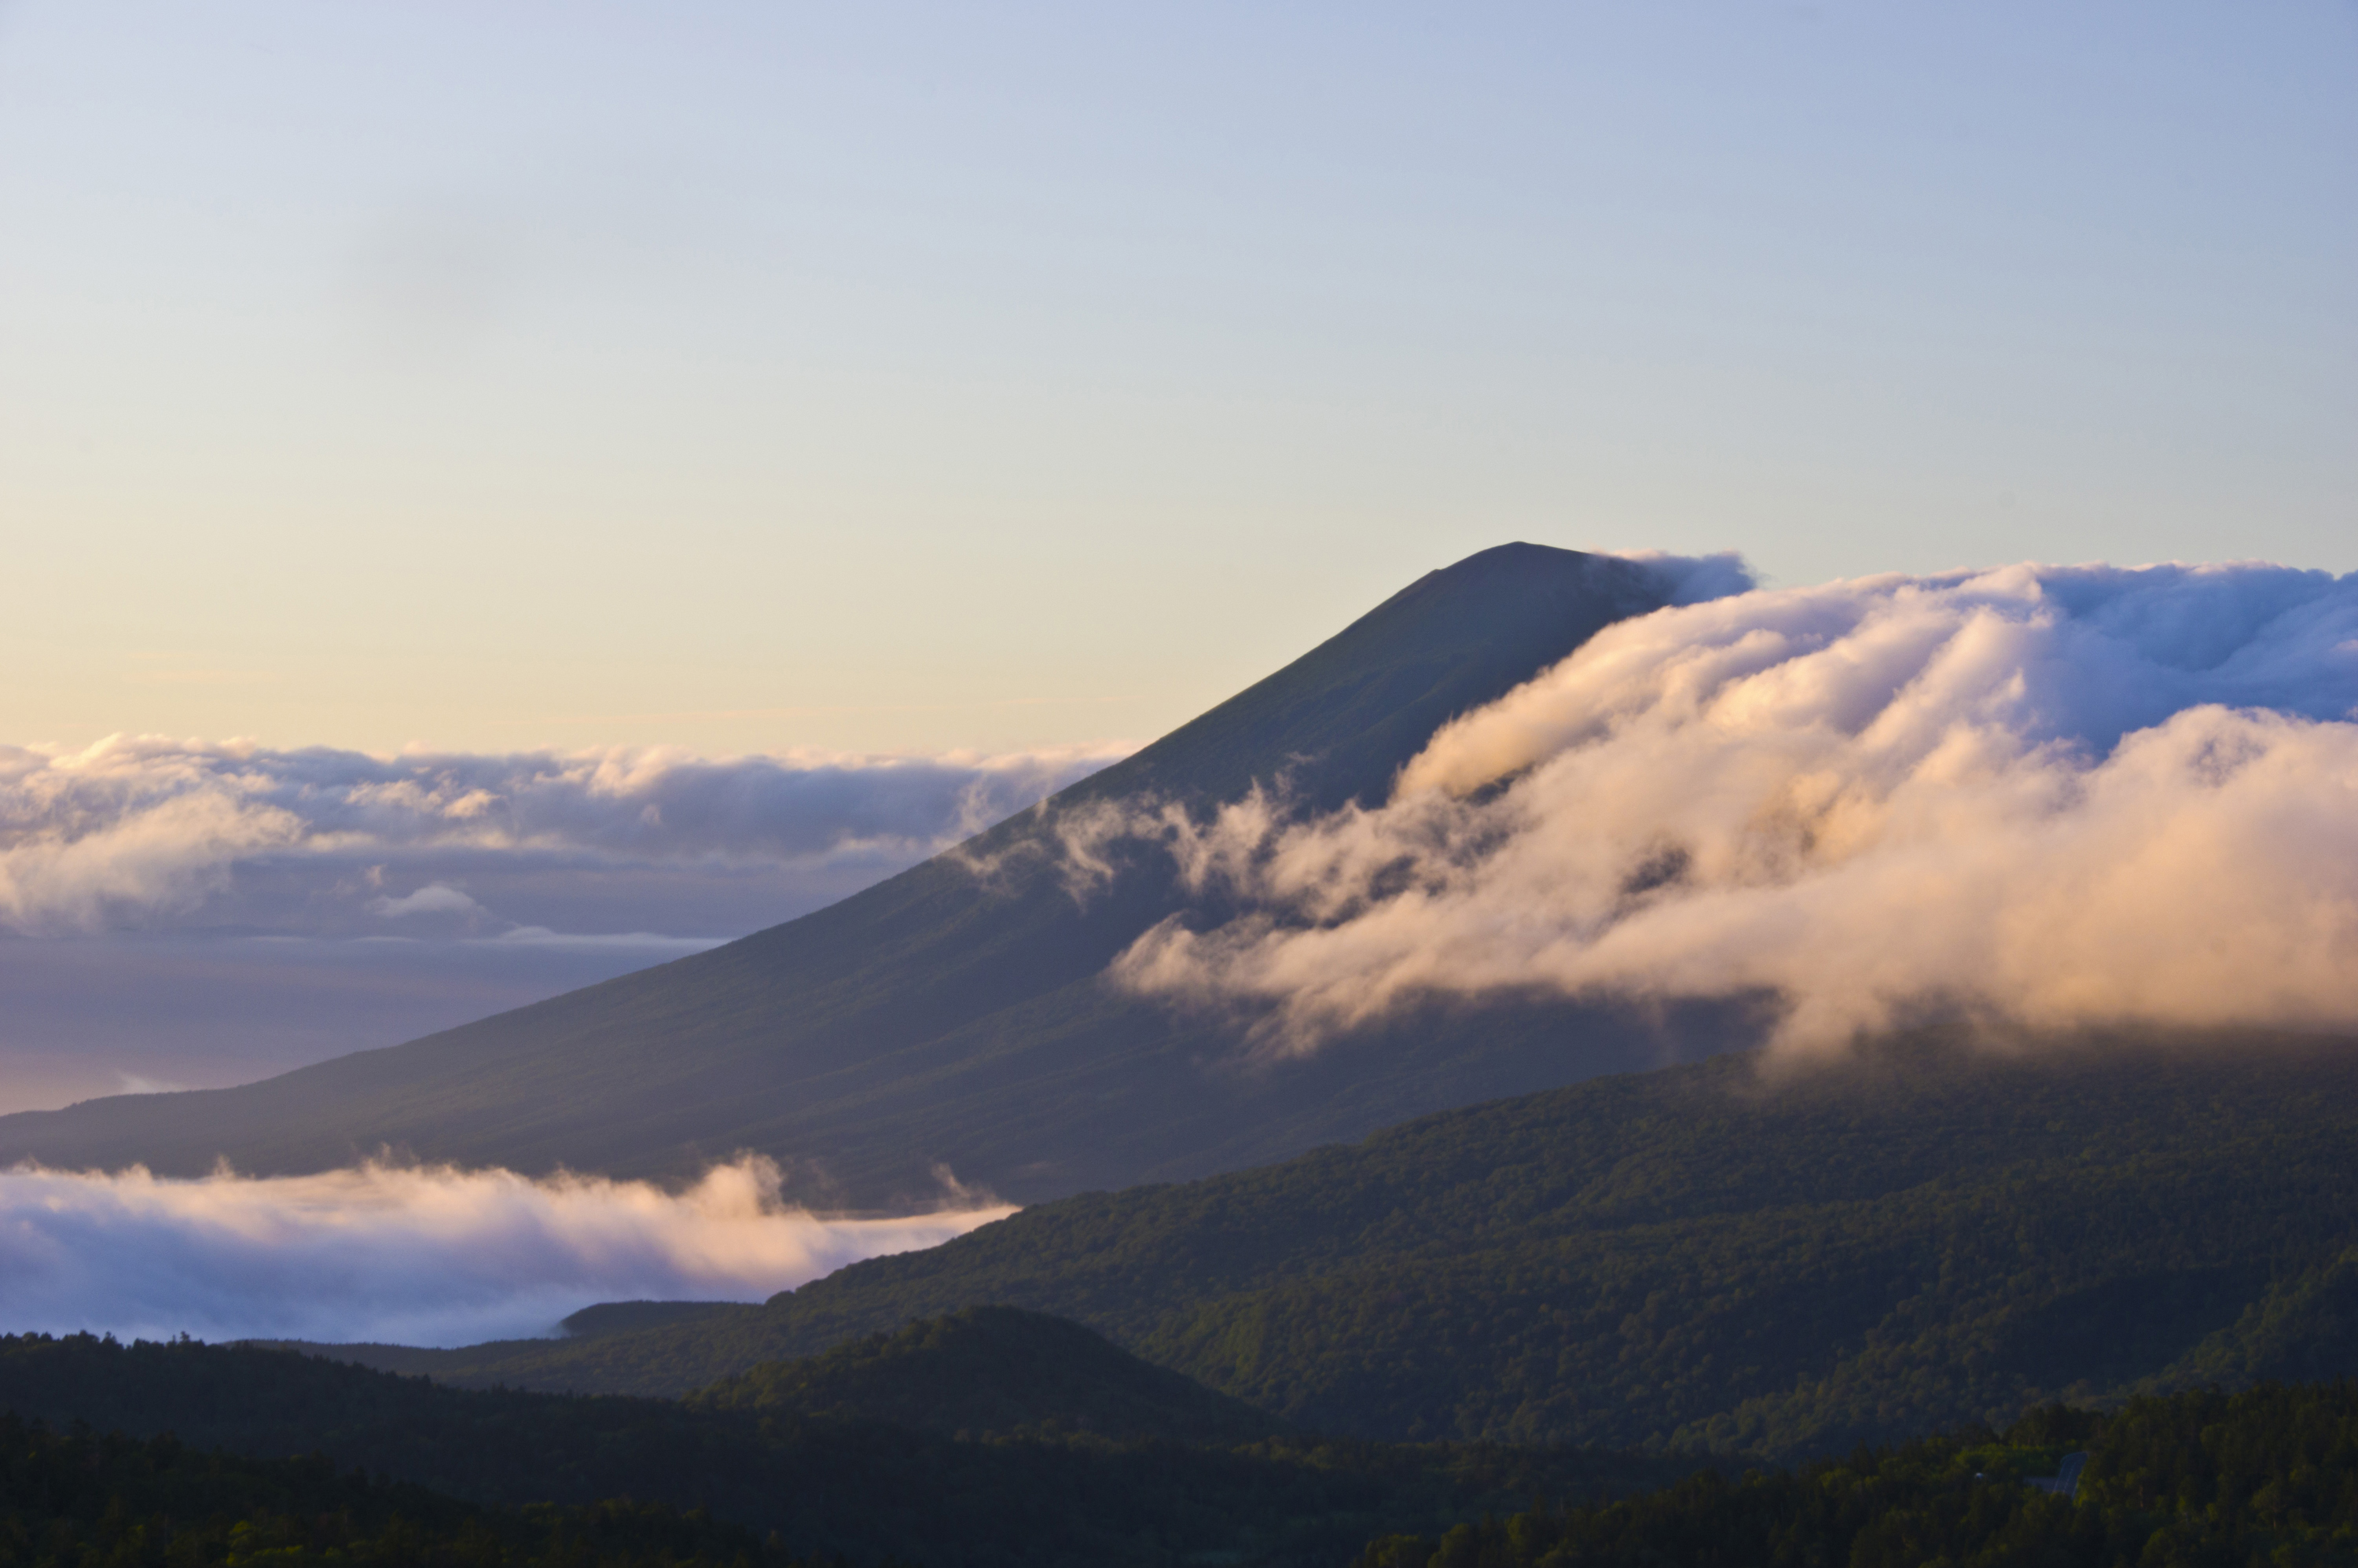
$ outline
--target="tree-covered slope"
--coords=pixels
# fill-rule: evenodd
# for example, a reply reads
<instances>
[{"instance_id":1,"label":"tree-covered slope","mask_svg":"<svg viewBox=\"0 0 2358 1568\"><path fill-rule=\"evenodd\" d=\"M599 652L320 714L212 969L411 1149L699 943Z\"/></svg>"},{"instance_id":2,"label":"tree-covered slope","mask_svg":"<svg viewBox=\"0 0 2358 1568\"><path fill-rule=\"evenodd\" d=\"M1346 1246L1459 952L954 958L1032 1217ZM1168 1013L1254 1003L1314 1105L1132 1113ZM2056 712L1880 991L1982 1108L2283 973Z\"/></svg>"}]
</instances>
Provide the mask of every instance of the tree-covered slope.
<instances>
[{"instance_id":1,"label":"tree-covered slope","mask_svg":"<svg viewBox=\"0 0 2358 1568\"><path fill-rule=\"evenodd\" d=\"M616 1499L589 1507L489 1510L408 1484L374 1481L364 1472L342 1473L325 1455L262 1459L193 1450L169 1434L141 1440L83 1430L58 1433L0 1412L0 1568L192 1568L198 1564L352 1564L355 1568L820 1568L746 1530L665 1508Z\"/></svg>"},{"instance_id":2,"label":"tree-covered slope","mask_svg":"<svg viewBox=\"0 0 2358 1568\"><path fill-rule=\"evenodd\" d=\"M1606 1012L1565 1007L1504 1009L1477 1025L1456 1016L1416 1021L1355 1043L1356 1050L1257 1074L1235 1070L1238 1025L1173 1013L1113 992L1098 979L1109 959L1180 903L1167 862L1144 853L1084 903L1071 896L1052 847L1066 816L1114 800L1218 801L1280 781L1307 806L1377 796L1439 725L1556 662L1608 622L1662 604L1666 580L1627 560L1519 545L1487 551L1422 579L1293 664L1130 758L950 853L821 911L720 948L406 1044L341 1058L236 1089L106 1098L56 1111L0 1118L0 1157L81 1169L143 1162L164 1173L202 1174L222 1156L260 1173L333 1168L384 1149L428 1161L673 1177L747 1149L779 1156L816 1201L872 1208L929 1200L940 1164L1018 1201L1253 1164L1423 1112L1655 1061L1660 1031Z\"/></svg>"},{"instance_id":3,"label":"tree-covered slope","mask_svg":"<svg viewBox=\"0 0 2358 1568\"><path fill-rule=\"evenodd\" d=\"M2230 1396L2214 1390L2136 1400L2110 1413L2046 1406L2003 1433L1984 1427L1817 1462L1794 1472L1703 1473L1658 1492L1609 1503L1544 1509L1460 1526L1440 1538L1394 1537L1369 1542L1352 1568L1652 1568L1660 1563L1745 1563L1749 1568L1914 1568L1930 1563L1964 1568L2172 1568L2358 1564L2358 1388L2346 1381L2321 1387L2266 1386Z\"/></svg>"},{"instance_id":4,"label":"tree-covered slope","mask_svg":"<svg viewBox=\"0 0 2358 1568\"><path fill-rule=\"evenodd\" d=\"M1298 1435L1188 1444L1157 1432L1125 1440L1042 1422L961 1437L873 1419L909 1407L917 1382L953 1383L976 1372L971 1336L955 1329L901 1346L882 1376L838 1362L805 1384L791 1377L698 1402L463 1390L282 1351L189 1343L122 1345L91 1338L0 1337L0 1418L73 1422L265 1460L321 1453L338 1474L358 1467L483 1508L556 1504L576 1526L615 1498L658 1506L622 1512L647 1540L679 1512L775 1535L779 1552L913 1563L930 1568L1170 1568L1191 1560L1312 1564L1339 1562L1371 1532L1436 1530L1541 1496L1591 1497L1658 1486L1680 1466L1639 1456L1585 1452L1367 1444ZM1103 1366L1120 1353L1105 1347L1083 1407L1141 1413L1141 1389L1197 1430L1218 1397L1174 1395L1169 1373ZM992 1325L1001 1346L1071 1346L1067 1328L1030 1316ZM817 1414L785 1396L798 1386L823 1390L836 1408ZM947 1387L936 1409L989 1400ZM464 1524L462 1509L440 1517L450 1529Z\"/></svg>"},{"instance_id":5,"label":"tree-covered slope","mask_svg":"<svg viewBox=\"0 0 2358 1568\"><path fill-rule=\"evenodd\" d=\"M1689 1445L1790 1455L2016 1413L2044 1398L2105 1396L2190 1381L2358 1372L2358 1052L2246 1039L2070 1049L2004 1060L1926 1042L1846 1068L1768 1080L1745 1057L1605 1080L1439 1115L1266 1168L1040 1206L933 1250L860 1263L769 1303L681 1328L433 1358L436 1377L559 1388L682 1390L763 1360L813 1352L922 1316L993 1302L1070 1316L1136 1352L1293 1422L1373 1437Z\"/></svg>"}]
</instances>

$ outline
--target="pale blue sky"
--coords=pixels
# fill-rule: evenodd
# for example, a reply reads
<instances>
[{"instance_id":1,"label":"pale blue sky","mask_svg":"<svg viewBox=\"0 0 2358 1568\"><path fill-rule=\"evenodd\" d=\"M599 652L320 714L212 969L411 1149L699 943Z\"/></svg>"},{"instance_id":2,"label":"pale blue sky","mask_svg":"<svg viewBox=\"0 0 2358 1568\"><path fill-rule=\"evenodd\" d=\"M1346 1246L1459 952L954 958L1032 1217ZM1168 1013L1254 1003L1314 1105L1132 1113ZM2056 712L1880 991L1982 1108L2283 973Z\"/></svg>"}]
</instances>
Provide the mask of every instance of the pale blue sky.
<instances>
[{"instance_id":1,"label":"pale blue sky","mask_svg":"<svg viewBox=\"0 0 2358 1568\"><path fill-rule=\"evenodd\" d=\"M0 6L0 500L12 593L0 626L0 741L80 743L124 729L375 749L672 741L702 749L1013 747L1159 733L1289 657L1420 572L1497 541L1744 551L1777 581L2004 560L2261 557L2347 571L2358 558L2358 6L2307 5L701 6L16 0Z\"/></svg>"}]
</instances>

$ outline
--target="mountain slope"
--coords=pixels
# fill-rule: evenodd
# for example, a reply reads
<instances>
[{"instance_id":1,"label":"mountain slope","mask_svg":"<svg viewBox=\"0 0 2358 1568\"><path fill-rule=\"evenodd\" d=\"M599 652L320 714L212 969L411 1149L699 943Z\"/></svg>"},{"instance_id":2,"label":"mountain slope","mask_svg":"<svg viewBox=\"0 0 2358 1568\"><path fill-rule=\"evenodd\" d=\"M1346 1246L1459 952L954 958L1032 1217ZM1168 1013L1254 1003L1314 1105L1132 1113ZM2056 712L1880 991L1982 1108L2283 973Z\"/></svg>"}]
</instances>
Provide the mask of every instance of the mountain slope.
<instances>
[{"instance_id":1,"label":"mountain slope","mask_svg":"<svg viewBox=\"0 0 2358 1568\"><path fill-rule=\"evenodd\" d=\"M1051 850L1058 819L1098 803L1152 797L1204 805L1279 780L1311 806L1376 798L1439 725L1557 661L1606 623L1663 603L1667 579L1628 561L1516 544L1429 575L1296 662L1127 760L946 855L822 911L715 950L406 1044L355 1054L235 1089L113 1098L0 1119L0 1160L201 1173L224 1154L244 1172L328 1169L386 1148L424 1160L672 1177L745 1149L780 1157L812 1200L873 1207L926 1201L939 1165L1017 1200L1251 1164L1433 1109L1654 1061L1662 1037L1656 1026L1563 1006L1507 1009L1476 1023L1451 1017L1410 1022L1306 1064L1259 1072L1237 1071L1238 1028L1116 995L1098 978L1110 958L1179 904L1168 865L1144 855L1084 904L1069 894Z\"/></svg>"},{"instance_id":2,"label":"mountain slope","mask_svg":"<svg viewBox=\"0 0 2358 1568\"><path fill-rule=\"evenodd\" d=\"M972 1303L1005 1303L1076 1319L1131 1350L1293 1422L1371 1438L1584 1442L1811 1453L1963 1421L2008 1421L2033 1402L2226 1380L2358 1374L2358 1045L2244 1039L2158 1050L2119 1045L1993 1062L1942 1043L1892 1049L1868 1064L1771 1084L1741 1057L1576 1086L1428 1119L1264 1169L1040 1206L930 1251L859 1263L756 1308L593 1342L416 1354L438 1379L659 1393Z\"/></svg>"}]
</instances>

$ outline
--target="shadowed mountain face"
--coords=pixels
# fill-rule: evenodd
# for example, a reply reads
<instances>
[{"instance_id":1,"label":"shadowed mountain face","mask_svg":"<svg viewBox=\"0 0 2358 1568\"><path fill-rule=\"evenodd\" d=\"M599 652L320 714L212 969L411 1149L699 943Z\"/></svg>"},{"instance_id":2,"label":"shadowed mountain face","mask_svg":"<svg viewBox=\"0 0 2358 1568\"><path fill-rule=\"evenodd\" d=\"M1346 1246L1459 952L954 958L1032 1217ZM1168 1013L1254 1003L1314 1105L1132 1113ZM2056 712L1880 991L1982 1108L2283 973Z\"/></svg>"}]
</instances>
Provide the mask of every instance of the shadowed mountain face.
<instances>
[{"instance_id":1,"label":"shadowed mountain face","mask_svg":"<svg viewBox=\"0 0 2358 1568\"><path fill-rule=\"evenodd\" d=\"M1668 585L1650 569L1618 559L1512 544L1430 574L1305 656L1126 761L943 856L825 910L712 951L390 1049L358 1054L235 1089L104 1099L0 1119L0 1160L200 1174L223 1156L249 1173L289 1173L335 1167L384 1149L430 1161L669 1177L748 1149L777 1157L806 1201L865 1207L925 1203L940 1191L940 1168L1018 1201L1250 1165L1441 1108L1674 1057L1682 1032L1712 1047L1726 1033L1708 1013L1644 1022L1563 1005L1506 1007L1408 1020L1291 1065L1247 1065L1237 1022L1182 1015L1117 992L1100 979L1109 960L1181 904L1169 864L1143 852L1085 902L1068 892L1054 847L1058 817L1103 802L1155 797L1201 807L1279 782L1309 809L1378 799L1440 724L1554 664L1607 623L1661 606Z\"/></svg>"}]
</instances>

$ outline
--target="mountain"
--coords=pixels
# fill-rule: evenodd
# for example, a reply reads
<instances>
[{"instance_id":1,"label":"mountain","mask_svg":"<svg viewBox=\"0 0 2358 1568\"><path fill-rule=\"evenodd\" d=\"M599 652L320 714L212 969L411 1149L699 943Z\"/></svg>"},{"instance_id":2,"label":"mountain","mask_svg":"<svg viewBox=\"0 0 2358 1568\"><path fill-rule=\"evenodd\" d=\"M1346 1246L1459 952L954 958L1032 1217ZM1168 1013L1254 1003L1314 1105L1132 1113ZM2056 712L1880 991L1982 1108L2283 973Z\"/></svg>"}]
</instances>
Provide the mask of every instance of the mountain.
<instances>
[{"instance_id":1,"label":"mountain","mask_svg":"<svg viewBox=\"0 0 2358 1568\"><path fill-rule=\"evenodd\" d=\"M2066 1044L2001 1056L1940 1037L1897 1043L1846 1066L1770 1078L1746 1056L1604 1079L1432 1117L1265 1168L1041 1205L931 1250L858 1263L759 1306L596 1340L414 1353L408 1368L458 1382L664 1393L977 1303L1010 1303L1084 1322L1127 1349L1289 1422L1370 1439L1577 1443L1806 1455L1976 1420L2002 1424L2044 1399L2115 1399L2145 1390L2358 1374L2358 1043L2238 1038Z\"/></svg>"},{"instance_id":2,"label":"mountain","mask_svg":"<svg viewBox=\"0 0 2358 1568\"><path fill-rule=\"evenodd\" d=\"M360 1053L234 1089L103 1098L55 1111L0 1117L0 1161L200 1175L223 1157L251 1174L335 1168L384 1150L425 1161L674 1178L744 1150L777 1156L802 1198L837 1207L900 1207L938 1201L941 1168L1018 1202L1251 1165L1440 1108L1652 1063L1681 1053L1682 1021L1560 1005L1434 1012L1289 1065L1244 1066L1237 1021L1189 1016L1115 992L1100 978L1109 959L1183 903L1164 856L1141 852L1086 902L1068 892L1055 847L1059 822L1108 803L1159 800L1200 808L1268 784L1314 809L1379 798L1438 726L1561 659L1606 623L1662 604L1668 579L1626 559L1509 544L1426 576L1302 658L1125 761L946 854L826 909L717 949L393 1048ZM1688 1022L1701 1050L1724 1041L1705 1009Z\"/></svg>"}]
</instances>

